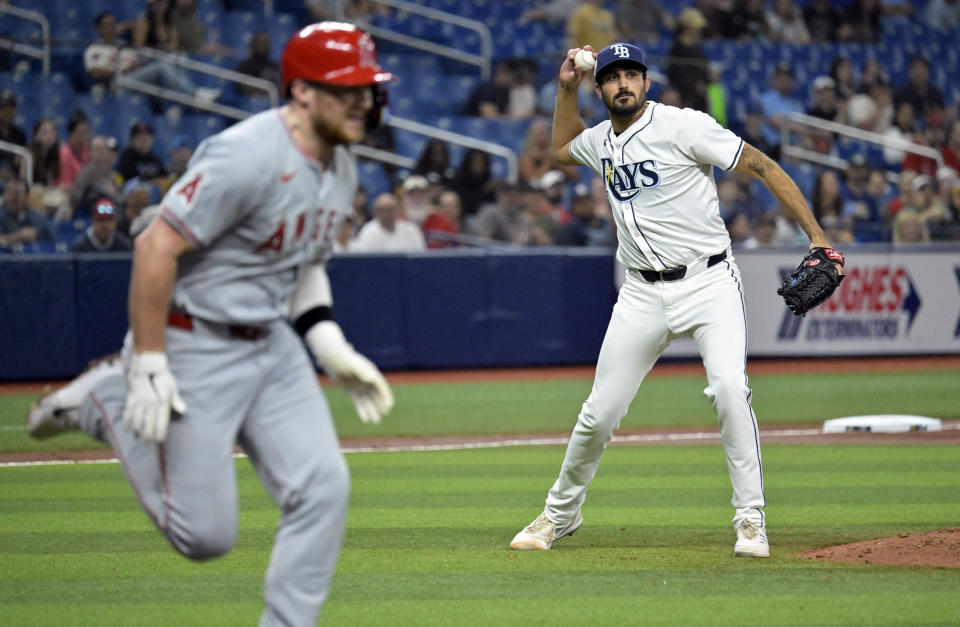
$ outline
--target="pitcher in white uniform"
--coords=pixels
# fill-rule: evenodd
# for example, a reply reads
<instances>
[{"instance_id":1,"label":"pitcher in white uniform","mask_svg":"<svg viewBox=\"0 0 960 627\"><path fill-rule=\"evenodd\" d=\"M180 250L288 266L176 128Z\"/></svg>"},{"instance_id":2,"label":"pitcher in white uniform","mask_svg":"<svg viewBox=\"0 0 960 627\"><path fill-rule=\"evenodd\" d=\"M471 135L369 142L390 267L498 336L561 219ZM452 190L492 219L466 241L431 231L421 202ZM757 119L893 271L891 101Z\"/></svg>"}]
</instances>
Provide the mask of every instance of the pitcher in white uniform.
<instances>
[{"instance_id":1,"label":"pitcher in white uniform","mask_svg":"<svg viewBox=\"0 0 960 627\"><path fill-rule=\"evenodd\" d=\"M602 176L617 226L618 242L617 259L628 269L599 354L594 385L578 416L558 478L548 494L543 513L514 537L511 548L547 550L560 537L573 534L582 524L581 508L607 443L620 424L643 379L673 338L691 335L698 345L709 383L705 391L717 413L733 491L735 556L768 557L762 465L758 431L746 375L747 334L741 277L730 250L731 242L720 215L713 166L744 173L762 180L808 235L812 246L830 246L796 185L774 162L701 111L677 108L646 100L650 85L641 51L631 44L614 43L596 54L595 89L609 111L609 120L587 129L578 113L577 89L585 74L572 63L578 49L570 50L560 69L552 138L555 155L561 164L587 166Z\"/></svg>"},{"instance_id":2,"label":"pitcher in white uniform","mask_svg":"<svg viewBox=\"0 0 960 627\"><path fill-rule=\"evenodd\" d=\"M231 549L237 534L238 500L233 451L239 441L282 514L266 577L261 626L314 626L330 585L343 536L350 479L330 414L300 333L319 365L350 394L363 421L376 422L393 406L393 395L378 369L349 345L332 316L332 299L324 265L341 219L350 212L357 185L357 167L345 144L360 141L375 109L381 83L393 78L378 65L371 36L348 24L326 22L308 26L293 36L283 54L283 82L288 105L258 114L201 143L185 172L165 196L157 217L136 240L129 301L131 326L121 360L106 361L36 403L28 415L28 432L39 438L77 427L112 445L145 512L176 550L197 561L219 556Z\"/></svg>"}]
</instances>

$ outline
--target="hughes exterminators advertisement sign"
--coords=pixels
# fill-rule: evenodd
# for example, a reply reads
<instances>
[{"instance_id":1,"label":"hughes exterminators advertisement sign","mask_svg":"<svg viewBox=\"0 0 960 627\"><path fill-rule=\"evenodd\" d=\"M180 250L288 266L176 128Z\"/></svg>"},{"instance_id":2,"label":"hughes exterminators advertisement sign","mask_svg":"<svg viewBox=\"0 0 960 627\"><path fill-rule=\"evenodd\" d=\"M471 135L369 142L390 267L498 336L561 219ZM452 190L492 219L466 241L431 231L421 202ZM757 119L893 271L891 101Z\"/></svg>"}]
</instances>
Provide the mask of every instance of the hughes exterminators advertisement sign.
<instances>
[{"instance_id":1,"label":"hughes exterminators advertisement sign","mask_svg":"<svg viewBox=\"0 0 960 627\"><path fill-rule=\"evenodd\" d=\"M847 277L828 301L802 317L791 314L775 291L784 276L795 268L802 255L800 251L785 253L734 251L744 282L749 335L749 353L753 356L851 355L870 354L960 354L960 247L872 252L852 247L845 250ZM673 356L696 355L696 347L690 342L680 342L665 353Z\"/></svg>"}]
</instances>

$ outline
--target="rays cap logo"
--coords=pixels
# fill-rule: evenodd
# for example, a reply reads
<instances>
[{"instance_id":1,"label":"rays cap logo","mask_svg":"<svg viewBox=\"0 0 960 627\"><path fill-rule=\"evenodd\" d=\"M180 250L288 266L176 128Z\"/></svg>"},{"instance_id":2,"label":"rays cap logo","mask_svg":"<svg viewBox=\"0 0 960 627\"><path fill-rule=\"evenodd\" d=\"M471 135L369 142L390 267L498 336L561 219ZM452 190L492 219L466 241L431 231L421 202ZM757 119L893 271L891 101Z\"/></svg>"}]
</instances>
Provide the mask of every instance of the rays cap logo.
<instances>
[{"instance_id":1,"label":"rays cap logo","mask_svg":"<svg viewBox=\"0 0 960 627\"><path fill-rule=\"evenodd\" d=\"M612 44L601 50L598 54L595 69L595 79L598 83L603 72L611 66L611 65L621 63L638 67L644 72L648 71L644 61L642 52L638 47L631 44L620 42Z\"/></svg>"}]
</instances>

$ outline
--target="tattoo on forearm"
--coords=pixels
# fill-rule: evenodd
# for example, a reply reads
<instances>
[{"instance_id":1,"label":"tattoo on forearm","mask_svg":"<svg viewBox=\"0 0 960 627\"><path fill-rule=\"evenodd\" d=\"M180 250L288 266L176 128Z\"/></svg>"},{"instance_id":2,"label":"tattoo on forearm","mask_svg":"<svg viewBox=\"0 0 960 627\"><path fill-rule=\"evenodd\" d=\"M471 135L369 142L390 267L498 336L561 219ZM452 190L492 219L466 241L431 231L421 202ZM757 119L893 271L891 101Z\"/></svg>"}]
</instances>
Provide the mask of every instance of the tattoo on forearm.
<instances>
[{"instance_id":1,"label":"tattoo on forearm","mask_svg":"<svg viewBox=\"0 0 960 627\"><path fill-rule=\"evenodd\" d=\"M771 160L764 154L758 151L751 151L748 160L748 165L759 177L763 177L771 167Z\"/></svg>"}]
</instances>

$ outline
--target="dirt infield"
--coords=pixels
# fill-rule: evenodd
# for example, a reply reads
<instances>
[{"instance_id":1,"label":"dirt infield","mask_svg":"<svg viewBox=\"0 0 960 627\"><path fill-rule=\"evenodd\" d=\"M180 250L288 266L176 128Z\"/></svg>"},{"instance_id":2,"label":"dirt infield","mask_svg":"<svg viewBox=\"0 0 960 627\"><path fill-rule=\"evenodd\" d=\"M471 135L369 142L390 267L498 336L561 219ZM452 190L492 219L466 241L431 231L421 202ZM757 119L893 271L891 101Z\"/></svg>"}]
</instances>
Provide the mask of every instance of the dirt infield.
<instances>
[{"instance_id":1,"label":"dirt infield","mask_svg":"<svg viewBox=\"0 0 960 627\"><path fill-rule=\"evenodd\" d=\"M937 530L914 534L903 533L891 538L882 538L830 547L812 549L799 553L798 557L831 562L960 568L960 527L955 529Z\"/></svg>"}]
</instances>

